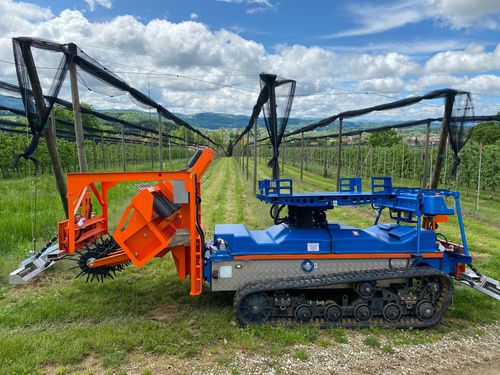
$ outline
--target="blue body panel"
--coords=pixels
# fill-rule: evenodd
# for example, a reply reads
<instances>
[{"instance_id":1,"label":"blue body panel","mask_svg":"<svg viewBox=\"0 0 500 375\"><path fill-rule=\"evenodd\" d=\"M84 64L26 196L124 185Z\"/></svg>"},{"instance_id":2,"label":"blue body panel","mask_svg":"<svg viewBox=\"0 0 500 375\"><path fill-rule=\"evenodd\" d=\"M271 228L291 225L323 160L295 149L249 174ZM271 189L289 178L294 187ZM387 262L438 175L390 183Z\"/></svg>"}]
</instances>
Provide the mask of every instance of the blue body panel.
<instances>
[{"instance_id":1,"label":"blue body panel","mask_svg":"<svg viewBox=\"0 0 500 375\"><path fill-rule=\"evenodd\" d=\"M415 253L417 246L417 233L415 227L392 224L380 224L372 226L364 230L338 223L329 223L327 228L304 229L298 228L290 228L285 224L276 225L264 230L249 231L243 224L226 224L216 225L214 239L223 239L227 244L230 256L260 254L306 254L310 253L323 254L333 253L338 254L361 253ZM435 240L435 232L428 230L421 230L421 251L426 252L436 251Z\"/></svg>"},{"instance_id":2,"label":"blue body panel","mask_svg":"<svg viewBox=\"0 0 500 375\"><path fill-rule=\"evenodd\" d=\"M233 260L235 256L302 255L306 262L309 254L319 257L334 254L353 254L353 257L369 254L391 258L391 254L408 254L409 264L414 266L423 265L431 266L453 276L459 264L471 264L472 260L468 251L459 202L459 193L446 190L425 190L417 188L393 188L390 177L373 177L372 182L372 191L361 192L361 178L341 179L341 192L301 193L294 193L292 181L288 179L259 181L259 192L257 198L267 203L303 207L315 207L322 210L342 206L370 204L379 211L374 225L363 230L340 223L329 223L322 227L303 228L286 224L275 225L263 230L249 230L242 224L221 224L215 226L214 240L207 244L209 249L204 264L204 276L207 281L211 280L212 262ZM458 220L462 242L459 250L442 249L433 230L421 228L423 217L432 217L436 215L454 215L456 211ZM377 224L383 209L388 209L396 223L384 224ZM445 197L453 198L456 210L447 207Z\"/></svg>"}]
</instances>

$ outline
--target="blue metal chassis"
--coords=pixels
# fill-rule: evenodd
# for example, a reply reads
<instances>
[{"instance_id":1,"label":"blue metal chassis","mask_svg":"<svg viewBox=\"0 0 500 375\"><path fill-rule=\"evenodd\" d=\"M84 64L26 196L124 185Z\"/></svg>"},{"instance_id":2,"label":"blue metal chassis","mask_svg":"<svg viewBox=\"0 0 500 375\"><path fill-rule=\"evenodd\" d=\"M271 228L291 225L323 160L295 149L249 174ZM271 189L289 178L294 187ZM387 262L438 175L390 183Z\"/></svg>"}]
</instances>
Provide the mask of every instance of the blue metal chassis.
<instances>
[{"instance_id":1,"label":"blue metal chassis","mask_svg":"<svg viewBox=\"0 0 500 375\"><path fill-rule=\"evenodd\" d=\"M329 223L326 228L315 228L311 229L289 228L286 224L277 225L261 231L249 231L242 224L227 224L217 225L215 229L214 240L208 244L214 250L206 256L204 268L205 280L211 281L211 262L234 260L237 256L252 255L271 256L281 254L305 255L310 254L306 245L310 243L318 244L318 250L313 254L353 254L353 259L358 254L386 254L389 259L392 253L411 253L411 265L416 266L423 263L447 273L454 274L458 264L471 264L472 260L469 254L459 200L459 192L442 189L436 190L393 187L391 177L372 177L372 191L362 191L360 178L341 178L339 192L294 193L292 179L272 179L259 181L259 193L256 197L266 203L281 205L290 205L308 207L316 207L323 210L332 209L337 206L354 206L370 204L377 209L375 225L364 230L347 226L339 223ZM436 248L435 232L421 227L422 216L452 215L456 213L461 235L462 247L460 252L445 250L442 258L424 257L427 253L440 253ZM378 224L380 216L385 208L398 215L394 217L395 225ZM455 210L447 207L444 197L454 197ZM227 244L226 249L219 249L217 242L218 238Z\"/></svg>"}]
</instances>

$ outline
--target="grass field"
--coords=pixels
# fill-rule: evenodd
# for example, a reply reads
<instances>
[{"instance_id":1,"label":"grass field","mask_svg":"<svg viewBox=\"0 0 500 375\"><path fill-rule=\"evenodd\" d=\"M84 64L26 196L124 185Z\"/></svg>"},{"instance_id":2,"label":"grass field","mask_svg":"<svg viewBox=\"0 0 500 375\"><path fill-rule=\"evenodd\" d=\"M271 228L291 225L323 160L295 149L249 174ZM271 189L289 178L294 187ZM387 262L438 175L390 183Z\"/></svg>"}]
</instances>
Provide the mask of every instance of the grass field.
<instances>
[{"instance_id":1,"label":"grass field","mask_svg":"<svg viewBox=\"0 0 500 375\"><path fill-rule=\"evenodd\" d=\"M352 332L340 329L320 330L315 327L288 328L267 326L238 328L231 308L232 294L205 294L200 297L189 297L189 283L179 281L170 258L156 259L140 270L130 267L111 282L86 284L82 279L74 279L75 271L68 271L70 264L60 263L29 285L13 287L7 285L8 274L27 253L32 236L32 208L30 179L0 181L0 373L71 372L86 367L97 374L102 371L117 372L128 362L148 362L166 356L172 360L202 359L206 369L217 366L231 370L237 353L259 353L276 359L295 344L326 346L349 342ZM251 229L271 225L267 207L252 197L252 181L246 179L233 158L218 158L203 178L202 193L204 222L208 239L216 223L246 223ZM500 318L500 304L488 297L462 287L457 287L456 296L442 324L425 331L363 330L366 345L389 354L393 347L434 342L447 332L454 332L458 335L482 331L484 324L497 322ZM470 247L477 256L477 266L492 277L500 278L500 236L498 219L500 208L499 200L492 200L483 214L474 212L472 198L464 197L465 222ZM63 217L51 176L39 177L38 194L37 240L40 245L54 233L57 220ZM345 208L329 213L329 220L342 221L361 227L372 223L373 215L367 208ZM304 182L295 184L296 191L332 190L334 182L306 171ZM134 192L134 187L125 185L113 189L111 198L115 203L110 214L118 218ZM298 181L298 169L286 165L284 175ZM269 177L269 170L259 163L258 168L259 178ZM450 240L458 239L456 229L444 231ZM307 360L307 353L299 351L296 355L297 360Z\"/></svg>"}]
</instances>

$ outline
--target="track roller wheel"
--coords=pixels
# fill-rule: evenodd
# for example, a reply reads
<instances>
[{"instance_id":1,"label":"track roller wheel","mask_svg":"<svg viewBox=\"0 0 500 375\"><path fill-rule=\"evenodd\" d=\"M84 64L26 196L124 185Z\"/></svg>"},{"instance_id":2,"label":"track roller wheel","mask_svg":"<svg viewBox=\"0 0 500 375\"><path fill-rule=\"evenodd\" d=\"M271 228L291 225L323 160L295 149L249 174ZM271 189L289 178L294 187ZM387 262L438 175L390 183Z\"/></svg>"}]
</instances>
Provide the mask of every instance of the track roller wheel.
<instances>
[{"instance_id":1,"label":"track roller wheel","mask_svg":"<svg viewBox=\"0 0 500 375\"><path fill-rule=\"evenodd\" d=\"M395 303L389 303L384 307L383 311L383 315L387 322L395 322L399 320L402 314L400 306Z\"/></svg>"},{"instance_id":2,"label":"track roller wheel","mask_svg":"<svg viewBox=\"0 0 500 375\"><path fill-rule=\"evenodd\" d=\"M417 304L416 309L416 313L419 319L424 321L427 320L431 319L434 315L436 311L436 309L432 302L428 300L422 300Z\"/></svg>"},{"instance_id":3,"label":"track roller wheel","mask_svg":"<svg viewBox=\"0 0 500 375\"><path fill-rule=\"evenodd\" d=\"M300 304L295 310L295 317L298 321L302 323L306 323L310 321L311 320L313 315L313 311L312 307L306 304Z\"/></svg>"},{"instance_id":4,"label":"track roller wheel","mask_svg":"<svg viewBox=\"0 0 500 375\"><path fill-rule=\"evenodd\" d=\"M373 316L373 312L371 308L368 304L358 304L354 310L354 316L358 322L365 322L369 321L372 317Z\"/></svg>"},{"instance_id":5,"label":"track roller wheel","mask_svg":"<svg viewBox=\"0 0 500 375\"><path fill-rule=\"evenodd\" d=\"M367 281L366 282L362 282L358 284L356 289L359 296L363 298L372 298L375 293L376 288L373 282Z\"/></svg>"},{"instance_id":6,"label":"track roller wheel","mask_svg":"<svg viewBox=\"0 0 500 375\"><path fill-rule=\"evenodd\" d=\"M269 297L265 292L258 292L247 295L243 298L240 303L236 311L237 317L238 319L243 325L258 324L265 322L270 316L272 311L271 299Z\"/></svg>"},{"instance_id":7,"label":"track roller wheel","mask_svg":"<svg viewBox=\"0 0 500 375\"><path fill-rule=\"evenodd\" d=\"M328 321L333 322L337 322L341 320L342 318L342 308L335 304L331 304L329 305L328 305L325 311L325 317Z\"/></svg>"}]
</instances>

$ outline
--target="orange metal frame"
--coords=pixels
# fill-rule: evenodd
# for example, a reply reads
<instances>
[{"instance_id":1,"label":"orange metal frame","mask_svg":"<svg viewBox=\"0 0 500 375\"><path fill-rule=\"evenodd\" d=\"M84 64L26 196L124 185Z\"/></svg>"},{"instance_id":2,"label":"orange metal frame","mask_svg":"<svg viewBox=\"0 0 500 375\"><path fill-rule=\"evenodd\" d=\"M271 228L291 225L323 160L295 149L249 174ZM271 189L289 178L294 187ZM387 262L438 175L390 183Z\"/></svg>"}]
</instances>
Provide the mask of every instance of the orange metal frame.
<instances>
[{"instance_id":1,"label":"orange metal frame","mask_svg":"<svg viewBox=\"0 0 500 375\"><path fill-rule=\"evenodd\" d=\"M170 186L169 181L182 181L189 198L189 203L181 204L179 211L163 224L162 229L171 224L171 220L177 220L175 227L189 230L189 246L180 245L168 249L156 248L154 256L162 256L171 251L177 268L179 278L184 279L189 275L191 279L191 295L201 295L203 282L202 271L202 246L201 239L196 227L197 222L201 224L201 207L198 207L198 217L196 217L197 209L197 198L196 193L201 194L201 177L209 166L216 153L210 148L204 148L196 163L189 169L171 172L137 172L115 173L88 173L68 174L67 178L68 186L67 196L70 219L59 223L59 234L66 234L59 237L59 243L60 249L70 254L73 253L87 242L103 235L109 233L108 210L108 193L111 188L122 182L138 182L161 181L166 182L162 186ZM91 191L101 207L100 214L89 218L83 223L83 227L79 227L75 221L75 217L85 208L81 204L86 201ZM133 254L126 254L139 268L153 256L134 260ZM119 253L114 261L118 264L124 260L124 253ZM118 225L117 230L123 225L126 218L127 211ZM140 209L140 198L138 198L135 207ZM80 236L81 228L85 229ZM162 243L166 247L169 243Z\"/></svg>"}]
</instances>

